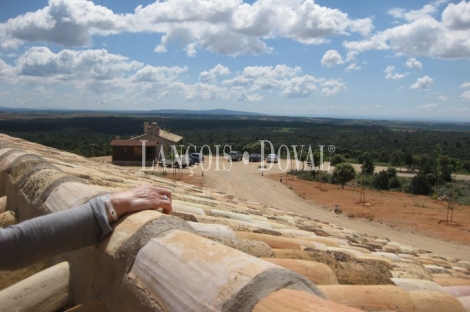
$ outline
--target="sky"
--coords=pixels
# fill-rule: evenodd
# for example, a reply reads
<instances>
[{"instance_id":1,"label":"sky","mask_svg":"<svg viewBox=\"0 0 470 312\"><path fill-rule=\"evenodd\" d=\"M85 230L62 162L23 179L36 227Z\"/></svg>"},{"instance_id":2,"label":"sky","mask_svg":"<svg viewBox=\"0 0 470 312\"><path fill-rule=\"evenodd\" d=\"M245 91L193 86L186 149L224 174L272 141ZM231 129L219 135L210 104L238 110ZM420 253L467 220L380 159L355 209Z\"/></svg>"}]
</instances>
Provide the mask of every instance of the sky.
<instances>
[{"instance_id":1,"label":"sky","mask_svg":"<svg viewBox=\"0 0 470 312\"><path fill-rule=\"evenodd\" d=\"M1 2L0 7L0 107L103 110L208 109L224 109L290 116L301 116L470 121L470 2L445 0L430 1L414 0L379 1L375 0L263 0L253 1L231 0L172 0L162 1L94 0L16 0Z\"/></svg>"}]
</instances>

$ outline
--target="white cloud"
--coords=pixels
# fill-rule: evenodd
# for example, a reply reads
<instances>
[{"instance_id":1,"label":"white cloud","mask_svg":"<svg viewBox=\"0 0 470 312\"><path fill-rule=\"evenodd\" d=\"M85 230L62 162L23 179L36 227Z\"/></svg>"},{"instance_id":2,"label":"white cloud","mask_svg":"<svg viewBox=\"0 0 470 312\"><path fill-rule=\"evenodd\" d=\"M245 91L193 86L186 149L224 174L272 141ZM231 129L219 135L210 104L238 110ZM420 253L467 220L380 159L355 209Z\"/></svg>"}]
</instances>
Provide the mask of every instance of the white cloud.
<instances>
[{"instance_id":1,"label":"white cloud","mask_svg":"<svg viewBox=\"0 0 470 312\"><path fill-rule=\"evenodd\" d=\"M406 11L404 9L400 8L394 8L389 10L388 14L397 19L402 18L403 18Z\"/></svg>"},{"instance_id":2,"label":"white cloud","mask_svg":"<svg viewBox=\"0 0 470 312\"><path fill-rule=\"evenodd\" d=\"M450 107L449 109L452 111L460 113L464 112L468 112L470 109L469 107Z\"/></svg>"},{"instance_id":3,"label":"white cloud","mask_svg":"<svg viewBox=\"0 0 470 312\"><path fill-rule=\"evenodd\" d=\"M433 103L428 103L430 104L425 104L417 107L417 108L424 109L431 109L435 108L439 106L439 104Z\"/></svg>"},{"instance_id":4,"label":"white cloud","mask_svg":"<svg viewBox=\"0 0 470 312\"><path fill-rule=\"evenodd\" d=\"M134 13L118 14L107 8L84 0L50 0L48 5L40 10L21 15L0 24L0 47L5 48L16 48L27 42L48 42L64 46L85 47L91 44L94 35L104 36L126 32L140 32L161 34L160 43L156 45L155 52L161 53L166 52L168 43L178 42L188 57L194 57L198 50L207 50L227 55L272 53L272 48L267 46L265 40L272 38L285 38L305 44L319 44L328 42L328 36L347 35L351 32L367 37L373 29L371 18L353 19L339 10L320 6L312 0L258 0L251 4L235 0L209 0L205 1L193 0L177 0L157 1L146 6L138 6Z\"/></svg>"},{"instance_id":5,"label":"white cloud","mask_svg":"<svg viewBox=\"0 0 470 312\"><path fill-rule=\"evenodd\" d=\"M409 87L412 89L417 89L421 90L428 89L430 86L434 81L433 79L428 76L423 76L425 77L419 78L417 79L416 83Z\"/></svg>"},{"instance_id":6,"label":"white cloud","mask_svg":"<svg viewBox=\"0 0 470 312\"><path fill-rule=\"evenodd\" d=\"M334 95L346 89L344 83L339 80L326 80L323 78L318 78L308 75L301 75L301 69L298 67L289 67L285 65L278 65L274 67L268 66L263 66L245 67L242 73L231 79L223 80L222 85L232 88L237 94L237 100L241 101L245 101L249 100L249 95L253 99L259 100L261 96L260 92L264 92L279 91L279 94L292 98L306 97L317 91L317 84L321 84L323 88L321 94L325 96Z\"/></svg>"},{"instance_id":7,"label":"white cloud","mask_svg":"<svg viewBox=\"0 0 470 312\"><path fill-rule=\"evenodd\" d=\"M264 96L254 93L249 93L242 87L233 87L232 89L231 87L231 92L235 97L235 101L240 102L257 102L261 101L264 97Z\"/></svg>"},{"instance_id":8,"label":"white cloud","mask_svg":"<svg viewBox=\"0 0 470 312\"><path fill-rule=\"evenodd\" d=\"M55 53L44 47L33 47L28 50L16 60L15 67L6 66L6 70L2 70L4 62L0 62L0 73L7 70L12 83L17 83L36 86L35 91L40 90L54 88L59 85L67 86L87 97L91 92L100 95L119 97L119 92L126 92L128 101L135 93L144 97L148 95L154 95L158 98L174 93L180 93L185 91L178 82L181 74L187 71L187 67L154 67L130 60L123 56L109 53L105 50L65 50Z\"/></svg>"},{"instance_id":9,"label":"white cloud","mask_svg":"<svg viewBox=\"0 0 470 312\"><path fill-rule=\"evenodd\" d=\"M349 26L351 30L356 32L360 34L365 37L369 36L374 27L372 23L372 20L368 18L364 19L355 20L351 21Z\"/></svg>"},{"instance_id":10,"label":"white cloud","mask_svg":"<svg viewBox=\"0 0 470 312\"><path fill-rule=\"evenodd\" d=\"M384 71L386 74L386 79L390 79L397 80L402 79L406 76L403 74L394 73L395 69L395 67L393 66L387 66L387 67Z\"/></svg>"},{"instance_id":11,"label":"white cloud","mask_svg":"<svg viewBox=\"0 0 470 312\"><path fill-rule=\"evenodd\" d=\"M408 68L417 69L422 69L423 66L422 63L414 58L411 58L407 60L406 63L405 63Z\"/></svg>"},{"instance_id":12,"label":"white cloud","mask_svg":"<svg viewBox=\"0 0 470 312\"><path fill-rule=\"evenodd\" d=\"M306 75L301 77L295 77L287 81L285 81L283 85L284 89L281 94L291 98L307 97L308 96L317 90L317 88L314 83L315 79L311 76Z\"/></svg>"},{"instance_id":13,"label":"white cloud","mask_svg":"<svg viewBox=\"0 0 470 312\"><path fill-rule=\"evenodd\" d=\"M441 5L446 4L449 0L438 0L428 4L424 5L421 9L415 10L406 11L405 9L401 8L395 8L391 9L388 13L392 16L397 19L404 19L408 21L413 21L424 18L431 17L437 13L438 9Z\"/></svg>"},{"instance_id":14,"label":"white cloud","mask_svg":"<svg viewBox=\"0 0 470 312\"><path fill-rule=\"evenodd\" d=\"M328 50L323 56L321 60L321 64L328 67L331 67L342 64L344 63L340 54L335 50Z\"/></svg>"},{"instance_id":15,"label":"white cloud","mask_svg":"<svg viewBox=\"0 0 470 312\"><path fill-rule=\"evenodd\" d=\"M234 78L223 81L223 85L232 86L242 86L249 87L251 91L260 90L269 90L281 88L283 82L295 77L298 77L301 72L300 67L289 67L285 65L278 65L274 67L270 66L249 66L244 68L242 73Z\"/></svg>"},{"instance_id":16,"label":"white cloud","mask_svg":"<svg viewBox=\"0 0 470 312\"><path fill-rule=\"evenodd\" d=\"M438 96L438 100L439 100L443 102L447 101L448 99L448 97L444 95L440 95Z\"/></svg>"},{"instance_id":17,"label":"white cloud","mask_svg":"<svg viewBox=\"0 0 470 312\"><path fill-rule=\"evenodd\" d=\"M357 20L350 20L347 14L336 9L332 9L318 5L311 0L301 1L281 1L261 0L255 2L251 7L245 4L241 5L236 16L236 24L245 31L251 32L257 28L265 30L263 35L277 35L295 40L307 44L315 44L325 42L325 36L329 36L337 34L345 34L348 29L363 34L369 33L372 26L371 19Z\"/></svg>"},{"instance_id":18,"label":"white cloud","mask_svg":"<svg viewBox=\"0 0 470 312\"><path fill-rule=\"evenodd\" d=\"M222 66L221 64L217 64L214 68L208 71L202 71L199 77L199 81L204 82L211 82L215 81L216 76L221 75L226 75L230 74L230 70L226 67Z\"/></svg>"},{"instance_id":19,"label":"white cloud","mask_svg":"<svg viewBox=\"0 0 470 312\"><path fill-rule=\"evenodd\" d=\"M187 101L204 101L232 99L238 101L261 101L269 92L276 92L280 95L291 98L307 97L318 90L318 84L322 85L322 95L333 95L345 89L345 84L337 80L327 80L303 74L300 67L290 67L285 65L245 67L240 73L233 76L228 67L219 64L199 75L200 83L184 83L189 76L187 67L178 67L152 66L133 61L123 56L109 53L105 50L65 50L55 53L45 47L33 47L28 50L15 61L14 66L9 65L0 59L0 80L4 80L11 84L28 85L33 86L31 95L58 87L69 90L77 103L80 97L104 96L96 101L103 105L112 105L111 98L125 105L139 105L144 102L150 105L154 101L170 96L181 96ZM232 75L222 81L217 81L216 77Z\"/></svg>"},{"instance_id":20,"label":"white cloud","mask_svg":"<svg viewBox=\"0 0 470 312\"><path fill-rule=\"evenodd\" d=\"M339 79L330 79L332 80L328 80L321 83L322 87L323 87L320 93L323 96L327 97L335 95L341 91L347 90L346 89L346 85Z\"/></svg>"},{"instance_id":21,"label":"white cloud","mask_svg":"<svg viewBox=\"0 0 470 312\"><path fill-rule=\"evenodd\" d=\"M470 88L470 82L465 82L459 87L462 88Z\"/></svg>"},{"instance_id":22,"label":"white cloud","mask_svg":"<svg viewBox=\"0 0 470 312\"><path fill-rule=\"evenodd\" d=\"M462 1L456 5L452 3L443 11L442 16L443 23L448 29L467 31L470 29L470 2Z\"/></svg>"},{"instance_id":23,"label":"white cloud","mask_svg":"<svg viewBox=\"0 0 470 312\"><path fill-rule=\"evenodd\" d=\"M51 95L53 94L52 90L49 90L41 86L39 87L34 88L34 91L41 95L42 96L47 95Z\"/></svg>"},{"instance_id":24,"label":"white cloud","mask_svg":"<svg viewBox=\"0 0 470 312\"><path fill-rule=\"evenodd\" d=\"M354 62L356 59L356 55L358 55L358 52L356 51L348 51L346 59L345 63L346 62Z\"/></svg>"},{"instance_id":25,"label":"white cloud","mask_svg":"<svg viewBox=\"0 0 470 312\"><path fill-rule=\"evenodd\" d=\"M412 10L405 13L403 17L408 21L410 21L410 22L426 18L433 16L437 11L437 7L433 6L435 5L427 4L429 5L424 5L421 9L417 10Z\"/></svg>"},{"instance_id":26,"label":"white cloud","mask_svg":"<svg viewBox=\"0 0 470 312\"><path fill-rule=\"evenodd\" d=\"M65 46L87 46L91 44L91 34L98 34L105 35L118 32L124 29L125 25L122 16L116 15L110 10L102 6L96 5L91 1L77 0L49 0L49 4L44 8L35 12L29 12L11 19L4 23L0 24L0 46L3 48L16 48L25 42L47 42L59 44Z\"/></svg>"},{"instance_id":27,"label":"white cloud","mask_svg":"<svg viewBox=\"0 0 470 312\"><path fill-rule=\"evenodd\" d=\"M8 78L11 78L15 76L15 70L13 67L6 63L1 59L0 60L0 80L4 80Z\"/></svg>"},{"instance_id":28,"label":"white cloud","mask_svg":"<svg viewBox=\"0 0 470 312\"><path fill-rule=\"evenodd\" d=\"M81 51L69 50L63 50L58 53L54 53L46 47L32 47L16 60L16 69L19 76L48 77L54 80L61 81L77 79L78 80L88 79L99 80L112 80L124 73L138 69L142 67L141 63L134 61L129 61L128 58L120 55L110 54L105 50L85 50Z\"/></svg>"},{"instance_id":29,"label":"white cloud","mask_svg":"<svg viewBox=\"0 0 470 312\"><path fill-rule=\"evenodd\" d=\"M215 85L209 84L204 84L198 83L196 84L183 87L183 92L187 101L192 101L199 100L204 101L222 99L229 99L229 93L227 89L219 87Z\"/></svg>"},{"instance_id":30,"label":"white cloud","mask_svg":"<svg viewBox=\"0 0 470 312\"><path fill-rule=\"evenodd\" d=\"M179 76L182 73L187 71L187 67L181 68L183 67L171 67L173 68L165 67L154 67L148 65L138 70L135 74L130 77L131 81L136 82L141 82L158 83L162 84L167 83L171 81L175 81Z\"/></svg>"},{"instance_id":31,"label":"white cloud","mask_svg":"<svg viewBox=\"0 0 470 312\"><path fill-rule=\"evenodd\" d=\"M354 64L350 64L345 70L345 72L350 72L354 70L360 70L361 68L361 66L356 65L358 64L352 63Z\"/></svg>"},{"instance_id":32,"label":"white cloud","mask_svg":"<svg viewBox=\"0 0 470 312\"><path fill-rule=\"evenodd\" d=\"M466 102L470 102L470 90L464 92L459 96L463 99L462 100Z\"/></svg>"},{"instance_id":33,"label":"white cloud","mask_svg":"<svg viewBox=\"0 0 470 312\"><path fill-rule=\"evenodd\" d=\"M379 32L364 40L347 42L343 44L348 49L360 52L371 50L393 50L399 55L407 55L415 57L420 56L425 56L448 59L459 58L470 58L470 20L468 12L470 12L470 2L461 1L458 5L453 4L449 4L443 12L440 21L435 19L432 15L436 13L437 6L441 5L445 1L438 1L430 5L426 5L422 9L408 12L402 9L395 9L389 12L392 16L405 19L407 23Z\"/></svg>"}]
</instances>

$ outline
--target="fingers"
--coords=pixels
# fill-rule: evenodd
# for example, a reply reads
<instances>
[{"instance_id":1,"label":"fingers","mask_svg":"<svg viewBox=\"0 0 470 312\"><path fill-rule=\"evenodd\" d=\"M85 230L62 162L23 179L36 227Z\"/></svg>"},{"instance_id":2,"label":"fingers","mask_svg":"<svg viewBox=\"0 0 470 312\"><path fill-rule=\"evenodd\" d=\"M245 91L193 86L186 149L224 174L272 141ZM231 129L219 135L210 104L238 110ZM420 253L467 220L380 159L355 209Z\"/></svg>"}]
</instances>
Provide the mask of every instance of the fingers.
<instances>
[{"instance_id":1,"label":"fingers","mask_svg":"<svg viewBox=\"0 0 470 312\"><path fill-rule=\"evenodd\" d=\"M170 191L166 189L160 189L159 192L160 196L161 194L161 199L163 202L160 206L161 209L162 207L162 212L165 214L171 214L172 210L172 204L171 206L172 200L171 195L171 191Z\"/></svg>"},{"instance_id":2,"label":"fingers","mask_svg":"<svg viewBox=\"0 0 470 312\"><path fill-rule=\"evenodd\" d=\"M165 188L156 187L152 186L150 186L153 190L154 191L160 195L165 196L166 196L171 199L172 194L170 190Z\"/></svg>"},{"instance_id":3,"label":"fingers","mask_svg":"<svg viewBox=\"0 0 470 312\"><path fill-rule=\"evenodd\" d=\"M171 214L172 210L172 195L170 190L149 185L143 185L121 192L112 194L110 198L119 216L125 214L145 210L155 210L161 208L164 214Z\"/></svg>"},{"instance_id":4,"label":"fingers","mask_svg":"<svg viewBox=\"0 0 470 312\"><path fill-rule=\"evenodd\" d=\"M159 208L162 208L162 212L165 214L171 214L172 210L172 207L171 202L168 201L163 204L161 205L160 206Z\"/></svg>"},{"instance_id":5,"label":"fingers","mask_svg":"<svg viewBox=\"0 0 470 312\"><path fill-rule=\"evenodd\" d=\"M171 204L172 200L172 194L170 190L163 188L153 186L149 185L146 185L139 187L139 197L143 200L142 204L146 207L138 207L141 209L157 209L161 208L163 211L163 213L169 214L172 212L172 208Z\"/></svg>"}]
</instances>

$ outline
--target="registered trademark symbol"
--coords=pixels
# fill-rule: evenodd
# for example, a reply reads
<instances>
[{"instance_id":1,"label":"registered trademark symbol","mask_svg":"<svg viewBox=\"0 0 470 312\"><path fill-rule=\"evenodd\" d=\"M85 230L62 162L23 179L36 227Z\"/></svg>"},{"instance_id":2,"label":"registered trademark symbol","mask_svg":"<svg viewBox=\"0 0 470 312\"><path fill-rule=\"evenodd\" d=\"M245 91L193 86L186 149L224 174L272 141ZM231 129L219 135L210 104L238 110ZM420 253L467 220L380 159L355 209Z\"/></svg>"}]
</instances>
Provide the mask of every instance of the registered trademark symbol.
<instances>
[{"instance_id":1,"label":"registered trademark symbol","mask_svg":"<svg viewBox=\"0 0 470 312\"><path fill-rule=\"evenodd\" d=\"M328 147L328 151L331 153L334 153L336 149L337 148L333 145L329 145Z\"/></svg>"}]
</instances>

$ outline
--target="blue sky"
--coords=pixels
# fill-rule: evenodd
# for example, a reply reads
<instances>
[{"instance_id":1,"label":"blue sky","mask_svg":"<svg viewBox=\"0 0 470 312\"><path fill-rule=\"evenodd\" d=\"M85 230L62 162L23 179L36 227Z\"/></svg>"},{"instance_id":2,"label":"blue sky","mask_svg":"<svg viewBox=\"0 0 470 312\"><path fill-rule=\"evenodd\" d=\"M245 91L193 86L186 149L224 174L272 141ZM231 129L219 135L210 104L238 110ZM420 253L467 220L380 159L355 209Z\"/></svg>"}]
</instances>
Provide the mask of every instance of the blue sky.
<instances>
[{"instance_id":1,"label":"blue sky","mask_svg":"<svg viewBox=\"0 0 470 312\"><path fill-rule=\"evenodd\" d=\"M470 1L434 1L320 0L269 0L249 1L225 0L111 1L56 0L44 1L17 0L2 3L0 11L0 107L93 109L102 110L192 109L197 110L220 108L283 115L333 117L361 117L403 119L456 120L470 121Z\"/></svg>"}]
</instances>

